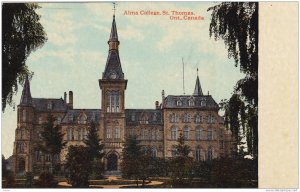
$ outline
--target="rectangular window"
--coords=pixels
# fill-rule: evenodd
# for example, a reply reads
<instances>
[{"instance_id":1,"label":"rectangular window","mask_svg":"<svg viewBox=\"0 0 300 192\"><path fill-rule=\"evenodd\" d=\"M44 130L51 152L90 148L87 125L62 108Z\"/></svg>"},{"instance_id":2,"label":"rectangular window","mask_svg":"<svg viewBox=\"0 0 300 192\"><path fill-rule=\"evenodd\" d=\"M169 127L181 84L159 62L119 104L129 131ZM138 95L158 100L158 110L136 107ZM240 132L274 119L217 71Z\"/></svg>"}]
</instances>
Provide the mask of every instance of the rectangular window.
<instances>
[{"instance_id":1,"label":"rectangular window","mask_svg":"<svg viewBox=\"0 0 300 192\"><path fill-rule=\"evenodd\" d=\"M106 138L110 139L112 135L111 134L111 128L107 128L106 131Z\"/></svg>"},{"instance_id":2,"label":"rectangular window","mask_svg":"<svg viewBox=\"0 0 300 192\"><path fill-rule=\"evenodd\" d=\"M211 128L209 128L208 131L208 140L212 140L213 138L213 132Z\"/></svg>"},{"instance_id":3,"label":"rectangular window","mask_svg":"<svg viewBox=\"0 0 300 192\"><path fill-rule=\"evenodd\" d=\"M172 140L176 140L177 138L177 128L172 128L171 135Z\"/></svg>"},{"instance_id":4,"label":"rectangular window","mask_svg":"<svg viewBox=\"0 0 300 192\"><path fill-rule=\"evenodd\" d=\"M189 139L189 128L184 128L184 139L187 140Z\"/></svg>"},{"instance_id":5,"label":"rectangular window","mask_svg":"<svg viewBox=\"0 0 300 192\"><path fill-rule=\"evenodd\" d=\"M196 140L201 140L201 130L202 129L198 128L196 130Z\"/></svg>"},{"instance_id":6,"label":"rectangular window","mask_svg":"<svg viewBox=\"0 0 300 192\"><path fill-rule=\"evenodd\" d=\"M119 139L120 137L120 128L116 128L115 131L115 138Z\"/></svg>"},{"instance_id":7,"label":"rectangular window","mask_svg":"<svg viewBox=\"0 0 300 192\"><path fill-rule=\"evenodd\" d=\"M201 161L201 150L200 149L196 149L196 161Z\"/></svg>"},{"instance_id":8,"label":"rectangular window","mask_svg":"<svg viewBox=\"0 0 300 192\"><path fill-rule=\"evenodd\" d=\"M224 141L222 139L220 142L220 149L224 149Z\"/></svg>"}]
</instances>

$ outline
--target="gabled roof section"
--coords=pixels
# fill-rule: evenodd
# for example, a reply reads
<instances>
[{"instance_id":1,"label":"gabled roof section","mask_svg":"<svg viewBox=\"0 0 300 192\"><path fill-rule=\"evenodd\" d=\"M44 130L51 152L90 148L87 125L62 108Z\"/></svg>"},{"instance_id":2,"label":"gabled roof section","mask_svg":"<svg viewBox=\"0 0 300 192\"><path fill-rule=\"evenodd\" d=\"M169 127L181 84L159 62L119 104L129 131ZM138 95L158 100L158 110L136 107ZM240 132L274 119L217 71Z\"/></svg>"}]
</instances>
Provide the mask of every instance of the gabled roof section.
<instances>
[{"instance_id":1,"label":"gabled roof section","mask_svg":"<svg viewBox=\"0 0 300 192\"><path fill-rule=\"evenodd\" d=\"M86 122L87 124L93 122L97 124L99 123L101 110L99 109L70 109L72 110L68 110L65 116L62 121L62 123L69 124L78 124L79 117L80 118L82 115L86 116Z\"/></svg>"},{"instance_id":2,"label":"gabled roof section","mask_svg":"<svg viewBox=\"0 0 300 192\"><path fill-rule=\"evenodd\" d=\"M20 105L31 105L32 103L32 99L30 89L30 85L29 80L27 74L26 76L25 83L23 89L21 98L20 103Z\"/></svg>"},{"instance_id":3,"label":"gabled roof section","mask_svg":"<svg viewBox=\"0 0 300 192\"><path fill-rule=\"evenodd\" d=\"M62 98L57 99L55 98L34 98L32 99L33 107L38 111L43 111L60 112L65 112L68 108L67 104L65 102Z\"/></svg>"}]
</instances>

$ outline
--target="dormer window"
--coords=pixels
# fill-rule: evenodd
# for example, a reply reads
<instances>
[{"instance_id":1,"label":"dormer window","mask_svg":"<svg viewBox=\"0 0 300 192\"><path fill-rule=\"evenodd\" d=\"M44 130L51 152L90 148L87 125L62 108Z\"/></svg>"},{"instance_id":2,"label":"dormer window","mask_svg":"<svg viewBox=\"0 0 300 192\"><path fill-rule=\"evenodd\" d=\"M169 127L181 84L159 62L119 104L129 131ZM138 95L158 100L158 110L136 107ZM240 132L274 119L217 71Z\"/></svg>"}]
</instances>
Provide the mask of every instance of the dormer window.
<instances>
[{"instance_id":1,"label":"dormer window","mask_svg":"<svg viewBox=\"0 0 300 192\"><path fill-rule=\"evenodd\" d=\"M48 110L52 110L53 106L52 102L50 102L47 104L47 108Z\"/></svg>"},{"instance_id":2,"label":"dormer window","mask_svg":"<svg viewBox=\"0 0 300 192\"><path fill-rule=\"evenodd\" d=\"M157 113L154 113L153 116L153 121L157 121Z\"/></svg>"},{"instance_id":3,"label":"dormer window","mask_svg":"<svg viewBox=\"0 0 300 192\"><path fill-rule=\"evenodd\" d=\"M176 103L177 106L182 106L182 101L181 100L177 100Z\"/></svg>"},{"instance_id":4,"label":"dormer window","mask_svg":"<svg viewBox=\"0 0 300 192\"><path fill-rule=\"evenodd\" d=\"M136 114L132 114L131 117L131 121L135 121L136 120L135 115Z\"/></svg>"},{"instance_id":5,"label":"dormer window","mask_svg":"<svg viewBox=\"0 0 300 192\"><path fill-rule=\"evenodd\" d=\"M205 101L201 101L201 106L206 106L206 102Z\"/></svg>"},{"instance_id":6,"label":"dormer window","mask_svg":"<svg viewBox=\"0 0 300 192\"><path fill-rule=\"evenodd\" d=\"M188 105L190 106L194 106L195 104L193 99L192 98L188 100Z\"/></svg>"}]
</instances>

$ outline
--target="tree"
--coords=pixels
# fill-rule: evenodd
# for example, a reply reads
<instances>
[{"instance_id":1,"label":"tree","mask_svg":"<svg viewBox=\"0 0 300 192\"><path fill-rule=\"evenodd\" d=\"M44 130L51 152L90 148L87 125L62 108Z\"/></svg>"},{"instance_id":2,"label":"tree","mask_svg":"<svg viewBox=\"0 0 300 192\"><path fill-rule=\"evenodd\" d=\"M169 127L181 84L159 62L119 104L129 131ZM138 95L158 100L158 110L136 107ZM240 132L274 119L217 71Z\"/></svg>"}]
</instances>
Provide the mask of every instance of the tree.
<instances>
[{"instance_id":1,"label":"tree","mask_svg":"<svg viewBox=\"0 0 300 192\"><path fill-rule=\"evenodd\" d=\"M72 186L78 188L85 188L89 187L89 183L88 181L90 173L92 169L90 162L91 161L88 148L87 147L79 146L70 146L68 150L66 167L69 173L69 178Z\"/></svg>"},{"instance_id":2,"label":"tree","mask_svg":"<svg viewBox=\"0 0 300 192\"><path fill-rule=\"evenodd\" d=\"M64 134L60 132L61 127L57 124L55 124L55 118L53 115L49 114L48 117L47 122L43 124L43 131L41 134L43 142L43 145L40 145L39 147L45 154L49 154L51 157L51 165L50 172L53 173L53 166L55 165L56 161L54 157L59 155L61 151L66 144L68 142L63 142L63 138Z\"/></svg>"},{"instance_id":3,"label":"tree","mask_svg":"<svg viewBox=\"0 0 300 192\"><path fill-rule=\"evenodd\" d=\"M101 160L103 157L105 153L103 152L104 144L101 144L101 141L98 136L96 127L94 122L91 122L90 129L89 127L89 132L87 136L87 138L84 142L86 145L87 149L89 153L90 158L94 167L93 172L94 172L99 175L103 172L103 166L101 162Z\"/></svg>"},{"instance_id":4,"label":"tree","mask_svg":"<svg viewBox=\"0 0 300 192\"><path fill-rule=\"evenodd\" d=\"M54 178L53 174L52 174L48 172L44 172L42 173L41 173L37 182L38 183L36 183L38 187L43 188L56 188L58 183Z\"/></svg>"},{"instance_id":5,"label":"tree","mask_svg":"<svg viewBox=\"0 0 300 192\"><path fill-rule=\"evenodd\" d=\"M138 143L136 136L131 136L126 139L123 150L122 149L123 157L121 164L121 167L122 173L124 177L132 178L136 179L137 186L138 186L138 182L141 176L141 158L142 156L141 147Z\"/></svg>"},{"instance_id":6,"label":"tree","mask_svg":"<svg viewBox=\"0 0 300 192\"><path fill-rule=\"evenodd\" d=\"M189 146L185 144L185 139L181 132L180 135L177 141L179 143L175 146L177 153L176 151L176 156L172 158L171 162L172 176L173 180L173 184L177 185L178 184L180 185L184 183L184 178L191 176L192 172L192 168L193 162L191 157L189 157L189 152L190 154L191 150Z\"/></svg>"},{"instance_id":7,"label":"tree","mask_svg":"<svg viewBox=\"0 0 300 192\"><path fill-rule=\"evenodd\" d=\"M8 163L3 154L2 155L2 184L3 188L13 188L15 184L15 178L13 172L7 169L7 165Z\"/></svg>"},{"instance_id":8,"label":"tree","mask_svg":"<svg viewBox=\"0 0 300 192\"><path fill-rule=\"evenodd\" d=\"M2 70L2 111L5 111L6 104L13 105L13 95L17 93L18 87L18 83L23 84L26 76L30 74L26 64L26 61L31 52L41 47L47 40L46 35L42 26L39 21L41 17L34 11L40 7L35 3L3 3L2 6Z\"/></svg>"},{"instance_id":9,"label":"tree","mask_svg":"<svg viewBox=\"0 0 300 192\"><path fill-rule=\"evenodd\" d=\"M244 78L238 81L234 88L234 92L229 101L225 100L222 101L223 110L225 111L225 119L227 120L227 124L232 126L230 128L236 132L234 134L239 145L238 133L237 129L243 129L242 133L246 136L248 151L254 158L257 158L258 150L258 88L258 2L225 2L209 8L208 11L212 11L209 33L211 38L213 36L215 40L223 39L228 49L228 56L229 58L233 57L235 61L235 66L240 65L241 72L245 74ZM239 128L235 127L237 123L235 120L241 121ZM238 109L239 111L233 112Z\"/></svg>"}]
</instances>

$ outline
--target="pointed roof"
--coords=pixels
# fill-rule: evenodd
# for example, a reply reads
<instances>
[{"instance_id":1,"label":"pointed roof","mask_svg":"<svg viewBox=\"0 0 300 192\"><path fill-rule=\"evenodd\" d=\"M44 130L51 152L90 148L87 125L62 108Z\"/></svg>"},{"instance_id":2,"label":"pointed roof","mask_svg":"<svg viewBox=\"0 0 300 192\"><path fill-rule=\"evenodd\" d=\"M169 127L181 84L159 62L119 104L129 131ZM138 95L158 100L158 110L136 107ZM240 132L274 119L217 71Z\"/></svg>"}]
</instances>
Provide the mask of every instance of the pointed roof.
<instances>
[{"instance_id":1,"label":"pointed roof","mask_svg":"<svg viewBox=\"0 0 300 192\"><path fill-rule=\"evenodd\" d=\"M203 92L202 91L200 82L198 74L198 67L197 69L197 76L196 83L193 95L199 95L197 96L203 95Z\"/></svg>"},{"instance_id":2,"label":"pointed roof","mask_svg":"<svg viewBox=\"0 0 300 192\"><path fill-rule=\"evenodd\" d=\"M113 19L112 26L111 30L110 37L109 41L118 41L118 37L116 24L115 19L115 15L113 15Z\"/></svg>"},{"instance_id":3,"label":"pointed roof","mask_svg":"<svg viewBox=\"0 0 300 192\"><path fill-rule=\"evenodd\" d=\"M30 85L28 77L28 75L26 75L25 83L23 89L21 98L20 103L22 105L31 105L32 103L32 99L30 89Z\"/></svg>"},{"instance_id":4,"label":"pointed roof","mask_svg":"<svg viewBox=\"0 0 300 192\"><path fill-rule=\"evenodd\" d=\"M110 38L108 42L109 46L109 52L105 68L102 79L122 80L124 79L124 74L122 70L121 64L119 56L118 46L119 44L117 30L115 19L115 16L113 16L113 19L111 31Z\"/></svg>"}]
</instances>

